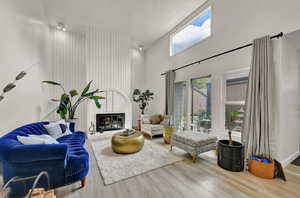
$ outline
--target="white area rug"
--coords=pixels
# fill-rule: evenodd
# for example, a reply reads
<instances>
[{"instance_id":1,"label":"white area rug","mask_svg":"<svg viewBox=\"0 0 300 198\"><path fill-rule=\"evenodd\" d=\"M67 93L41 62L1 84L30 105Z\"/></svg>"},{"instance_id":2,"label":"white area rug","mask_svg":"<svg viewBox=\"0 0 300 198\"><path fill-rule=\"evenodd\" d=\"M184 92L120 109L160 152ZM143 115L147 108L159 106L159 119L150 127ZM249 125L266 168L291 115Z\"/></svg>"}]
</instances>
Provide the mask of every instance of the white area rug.
<instances>
[{"instance_id":1,"label":"white area rug","mask_svg":"<svg viewBox=\"0 0 300 198\"><path fill-rule=\"evenodd\" d=\"M185 152L173 148L173 151L169 151L169 146L163 143L163 138L156 138L152 140L145 138L145 142L144 146L141 151L137 152L137 153L125 155L114 153L111 148L111 140L112 134L117 132L105 132L104 134L100 134L89 136L89 140L91 143L103 180L106 185L110 184L139 175L146 172L165 166L184 159Z\"/></svg>"}]
</instances>

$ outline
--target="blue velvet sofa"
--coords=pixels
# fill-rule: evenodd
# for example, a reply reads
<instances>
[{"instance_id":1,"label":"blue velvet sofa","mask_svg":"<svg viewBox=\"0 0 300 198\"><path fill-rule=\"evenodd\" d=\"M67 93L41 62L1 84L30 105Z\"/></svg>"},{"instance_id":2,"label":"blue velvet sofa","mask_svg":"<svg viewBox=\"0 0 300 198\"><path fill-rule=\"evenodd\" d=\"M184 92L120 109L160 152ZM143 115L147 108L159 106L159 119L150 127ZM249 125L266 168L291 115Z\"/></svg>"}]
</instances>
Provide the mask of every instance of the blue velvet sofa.
<instances>
[{"instance_id":1,"label":"blue velvet sofa","mask_svg":"<svg viewBox=\"0 0 300 198\"><path fill-rule=\"evenodd\" d=\"M50 187L51 189L73 183L81 180L81 185L84 186L86 177L89 169L89 157L88 152L84 149L85 137L85 133L81 132L74 132L70 135L64 136L56 140L61 144L46 144L24 145L17 140L17 136L26 136L30 134L48 134L44 126L49 122L37 122L20 127L0 138L0 160L3 164L3 178L5 183L14 176L25 177L36 175L42 171L47 171L50 178ZM25 194L32 185L33 181L29 181L24 184L16 184L13 188L12 196L21 196ZM46 187L44 178L39 185L41 187Z\"/></svg>"}]
</instances>

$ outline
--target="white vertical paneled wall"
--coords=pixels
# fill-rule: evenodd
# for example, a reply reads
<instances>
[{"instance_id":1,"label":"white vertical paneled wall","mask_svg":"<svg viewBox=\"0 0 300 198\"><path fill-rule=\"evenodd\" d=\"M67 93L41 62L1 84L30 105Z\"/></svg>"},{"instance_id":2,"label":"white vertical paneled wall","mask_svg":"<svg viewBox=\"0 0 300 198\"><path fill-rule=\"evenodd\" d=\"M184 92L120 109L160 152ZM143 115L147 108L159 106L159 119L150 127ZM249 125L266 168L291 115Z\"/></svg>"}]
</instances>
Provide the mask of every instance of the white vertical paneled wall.
<instances>
[{"instance_id":1,"label":"white vertical paneled wall","mask_svg":"<svg viewBox=\"0 0 300 198\"><path fill-rule=\"evenodd\" d=\"M107 32L99 31L95 28L88 28L85 33L64 32L52 30L52 54L53 80L62 83L67 90L74 89L81 89L91 80L93 80L92 89L99 89L104 91L102 95L107 98L101 102L102 106L101 109L97 109L94 103L91 101L87 104L83 104L78 111L77 117L80 118L77 129L87 130L88 126L91 121L95 123L96 113L104 113L113 112L126 114L126 127L131 127L132 121L132 105L129 96L131 89L131 69L130 40L129 35L125 35L118 32ZM58 86L52 90L53 97L57 98L61 95L62 91Z\"/></svg>"},{"instance_id":2,"label":"white vertical paneled wall","mask_svg":"<svg viewBox=\"0 0 300 198\"><path fill-rule=\"evenodd\" d=\"M120 32L107 32L99 31L95 28L92 27L87 30L86 37L86 68L87 80L93 80L93 87L102 90L117 90L112 92L105 92L103 96L107 97L106 100L102 101L102 108L98 110L92 102L88 106L88 124L92 121L95 122L95 114L98 112L111 112L126 113L126 127L130 127L132 120L132 112L130 100L128 100L131 89L131 85L130 44L130 40L129 35L118 33Z\"/></svg>"},{"instance_id":3,"label":"white vertical paneled wall","mask_svg":"<svg viewBox=\"0 0 300 198\"><path fill-rule=\"evenodd\" d=\"M81 91L87 83L86 77L85 54L85 35L82 33L66 32L58 31L53 29L51 33L52 33L52 70L53 80L59 82L64 86L67 91L74 89ZM79 118L77 124L77 129L81 129L86 130L87 126L87 104L81 104L77 111L76 117ZM53 98L59 98L62 93L61 87L56 87L52 89L52 94ZM56 119L58 119L56 114Z\"/></svg>"}]
</instances>

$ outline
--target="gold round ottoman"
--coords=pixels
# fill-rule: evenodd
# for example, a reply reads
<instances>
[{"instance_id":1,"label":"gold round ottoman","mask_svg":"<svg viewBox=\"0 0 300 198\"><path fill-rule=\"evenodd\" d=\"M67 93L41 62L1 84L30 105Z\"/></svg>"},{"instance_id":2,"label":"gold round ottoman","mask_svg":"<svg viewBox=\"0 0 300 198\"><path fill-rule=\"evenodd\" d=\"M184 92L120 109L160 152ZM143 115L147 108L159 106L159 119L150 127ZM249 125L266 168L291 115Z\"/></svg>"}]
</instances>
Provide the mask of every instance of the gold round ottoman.
<instances>
[{"instance_id":1,"label":"gold round ottoman","mask_svg":"<svg viewBox=\"0 0 300 198\"><path fill-rule=\"evenodd\" d=\"M144 137L142 133L140 132L136 132L133 134L129 136L122 136L120 135L124 132L119 132L115 134L114 134L111 140L112 150L117 153L124 154L128 154L137 152L141 150L144 144Z\"/></svg>"}]
</instances>

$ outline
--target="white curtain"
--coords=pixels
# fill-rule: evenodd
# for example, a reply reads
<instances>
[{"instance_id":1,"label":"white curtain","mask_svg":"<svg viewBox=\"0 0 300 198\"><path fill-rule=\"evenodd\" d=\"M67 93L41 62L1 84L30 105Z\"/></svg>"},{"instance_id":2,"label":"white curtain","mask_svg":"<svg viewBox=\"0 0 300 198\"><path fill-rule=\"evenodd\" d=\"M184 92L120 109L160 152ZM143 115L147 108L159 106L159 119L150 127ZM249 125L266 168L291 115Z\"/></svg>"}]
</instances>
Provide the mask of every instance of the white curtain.
<instances>
[{"instance_id":1,"label":"white curtain","mask_svg":"<svg viewBox=\"0 0 300 198\"><path fill-rule=\"evenodd\" d=\"M261 38L254 40L251 69L249 79L246 102L245 111L244 124L242 134L242 138L245 144L246 152L247 156L250 154L257 154L265 156L270 157L270 89L270 79L271 71L269 71L274 69L273 64L273 55L272 42L269 35Z\"/></svg>"}]
</instances>

